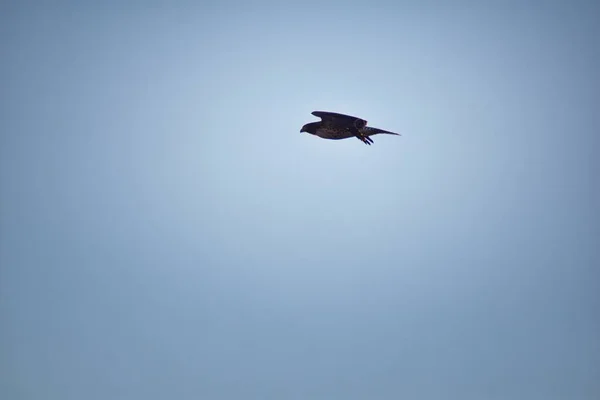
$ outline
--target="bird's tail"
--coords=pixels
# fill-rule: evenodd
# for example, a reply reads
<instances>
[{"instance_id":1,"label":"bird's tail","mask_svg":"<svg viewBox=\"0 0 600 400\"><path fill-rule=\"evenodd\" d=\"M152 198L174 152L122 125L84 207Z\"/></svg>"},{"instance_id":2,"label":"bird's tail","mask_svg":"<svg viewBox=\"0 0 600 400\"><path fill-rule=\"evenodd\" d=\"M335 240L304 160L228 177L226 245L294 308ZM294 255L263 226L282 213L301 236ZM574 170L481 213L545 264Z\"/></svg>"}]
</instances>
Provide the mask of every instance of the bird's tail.
<instances>
[{"instance_id":1,"label":"bird's tail","mask_svg":"<svg viewBox=\"0 0 600 400\"><path fill-rule=\"evenodd\" d=\"M366 136L370 136L378 134L385 134L396 135L400 136L400 134L384 130L378 128L370 127L366 126L368 127L363 128L364 135Z\"/></svg>"}]
</instances>

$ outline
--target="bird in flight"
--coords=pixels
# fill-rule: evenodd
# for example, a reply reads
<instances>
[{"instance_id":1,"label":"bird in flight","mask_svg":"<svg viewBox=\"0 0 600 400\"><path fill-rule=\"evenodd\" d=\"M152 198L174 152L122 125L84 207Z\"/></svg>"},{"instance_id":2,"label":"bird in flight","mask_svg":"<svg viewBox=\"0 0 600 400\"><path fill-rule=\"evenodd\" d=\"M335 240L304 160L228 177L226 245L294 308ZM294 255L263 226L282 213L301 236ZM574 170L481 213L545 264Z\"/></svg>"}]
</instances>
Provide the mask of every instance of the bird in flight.
<instances>
[{"instance_id":1,"label":"bird in flight","mask_svg":"<svg viewBox=\"0 0 600 400\"><path fill-rule=\"evenodd\" d=\"M370 136L378 134L387 134L400 136L400 134L372 127L367 126L367 121L360 118L332 112L320 111L313 111L311 114L322 119L321 121L308 123L303 126L300 132L306 132L320 137L326 139L338 140L352 137L356 137L367 145L371 145L373 141Z\"/></svg>"}]
</instances>

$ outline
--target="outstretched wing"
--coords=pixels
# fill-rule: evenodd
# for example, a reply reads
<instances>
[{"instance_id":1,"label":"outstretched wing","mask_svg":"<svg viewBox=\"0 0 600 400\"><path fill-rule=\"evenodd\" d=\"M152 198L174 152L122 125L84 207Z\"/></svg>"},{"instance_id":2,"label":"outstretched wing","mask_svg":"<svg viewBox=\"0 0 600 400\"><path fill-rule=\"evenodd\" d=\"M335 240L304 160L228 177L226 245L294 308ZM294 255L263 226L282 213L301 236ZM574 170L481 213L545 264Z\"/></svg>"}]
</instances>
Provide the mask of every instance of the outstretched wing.
<instances>
[{"instance_id":1,"label":"outstretched wing","mask_svg":"<svg viewBox=\"0 0 600 400\"><path fill-rule=\"evenodd\" d=\"M334 127L355 127L359 129L363 128L367 125L367 121L363 119L356 117L338 113L322 111L313 111L311 114L322 119L323 126Z\"/></svg>"}]
</instances>

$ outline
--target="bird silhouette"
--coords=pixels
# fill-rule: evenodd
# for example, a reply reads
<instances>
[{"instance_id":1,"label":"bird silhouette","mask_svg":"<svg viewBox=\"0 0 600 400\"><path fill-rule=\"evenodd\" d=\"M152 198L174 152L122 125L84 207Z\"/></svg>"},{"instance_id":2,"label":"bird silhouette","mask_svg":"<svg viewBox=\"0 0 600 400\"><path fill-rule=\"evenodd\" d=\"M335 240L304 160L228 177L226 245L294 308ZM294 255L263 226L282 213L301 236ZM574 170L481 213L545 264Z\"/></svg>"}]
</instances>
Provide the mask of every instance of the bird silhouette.
<instances>
[{"instance_id":1,"label":"bird silhouette","mask_svg":"<svg viewBox=\"0 0 600 400\"><path fill-rule=\"evenodd\" d=\"M303 126L300 132L306 132L325 139L338 140L352 137L356 137L364 143L370 145L375 142L369 137L378 134L387 134L400 136L400 134L377 128L367 126L367 121L361 118L333 112L319 111L313 111L311 114L322 119L320 121L308 123Z\"/></svg>"}]
</instances>

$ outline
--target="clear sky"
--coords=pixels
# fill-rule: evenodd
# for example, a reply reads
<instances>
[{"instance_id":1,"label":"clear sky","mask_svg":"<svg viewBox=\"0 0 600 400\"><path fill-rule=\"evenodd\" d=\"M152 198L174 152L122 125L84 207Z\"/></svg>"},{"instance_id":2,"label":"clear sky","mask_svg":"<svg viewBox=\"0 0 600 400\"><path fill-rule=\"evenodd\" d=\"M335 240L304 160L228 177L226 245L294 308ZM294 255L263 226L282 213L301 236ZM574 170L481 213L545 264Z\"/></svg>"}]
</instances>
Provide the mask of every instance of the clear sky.
<instances>
[{"instance_id":1,"label":"clear sky","mask_svg":"<svg viewBox=\"0 0 600 400\"><path fill-rule=\"evenodd\" d=\"M591 400L600 399L600 158L600 7L591 2L507 2L493 6L473 2L442 6L429 2L296 3L172 2L63 2L54 7L14 1L0 5L0 398L8 400L206 399L315 400L455 399L460 400ZM377 135L370 147L353 138L334 142L299 132L302 125L315 120L312 110L329 110L363 117L373 126L402 133L402 137Z\"/></svg>"}]
</instances>

